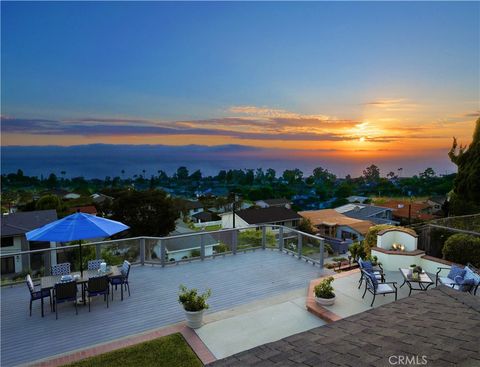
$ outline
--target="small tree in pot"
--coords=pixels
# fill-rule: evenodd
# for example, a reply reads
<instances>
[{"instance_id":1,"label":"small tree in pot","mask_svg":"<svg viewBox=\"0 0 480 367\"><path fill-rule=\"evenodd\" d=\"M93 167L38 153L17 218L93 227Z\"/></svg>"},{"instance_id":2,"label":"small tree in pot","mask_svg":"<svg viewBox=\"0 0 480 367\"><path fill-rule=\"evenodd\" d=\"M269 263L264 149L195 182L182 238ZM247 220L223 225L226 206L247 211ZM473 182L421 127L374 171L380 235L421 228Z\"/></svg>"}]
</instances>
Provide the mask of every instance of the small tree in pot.
<instances>
[{"instance_id":1,"label":"small tree in pot","mask_svg":"<svg viewBox=\"0 0 480 367\"><path fill-rule=\"evenodd\" d=\"M203 317L204 310L210 308L206 301L211 295L211 290L207 289L203 294L198 294L198 290L193 288L189 289L184 285L180 285L179 300L178 302L182 304L186 314L187 326L194 329L198 328L202 326Z\"/></svg>"},{"instance_id":2,"label":"small tree in pot","mask_svg":"<svg viewBox=\"0 0 480 367\"><path fill-rule=\"evenodd\" d=\"M334 280L333 276L323 280L314 287L314 293L316 302L321 305L333 305L335 301L335 295L333 287L331 284Z\"/></svg>"}]
</instances>

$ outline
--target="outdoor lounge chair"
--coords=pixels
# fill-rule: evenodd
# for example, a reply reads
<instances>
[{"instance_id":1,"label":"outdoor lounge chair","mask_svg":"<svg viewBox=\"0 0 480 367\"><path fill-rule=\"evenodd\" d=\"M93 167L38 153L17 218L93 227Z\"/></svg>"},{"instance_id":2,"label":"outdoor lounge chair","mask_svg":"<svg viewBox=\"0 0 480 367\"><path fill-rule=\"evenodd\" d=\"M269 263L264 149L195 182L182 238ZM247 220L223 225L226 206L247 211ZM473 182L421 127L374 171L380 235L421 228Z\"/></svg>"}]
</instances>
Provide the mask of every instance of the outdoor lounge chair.
<instances>
[{"instance_id":1,"label":"outdoor lounge chair","mask_svg":"<svg viewBox=\"0 0 480 367\"><path fill-rule=\"evenodd\" d=\"M87 292L89 307L89 313L91 309L91 298L96 296L103 295L107 303L107 309L109 306L109 292L110 288L108 276L100 276L96 277L92 277L88 279L87 288Z\"/></svg>"},{"instance_id":2,"label":"outdoor lounge chair","mask_svg":"<svg viewBox=\"0 0 480 367\"><path fill-rule=\"evenodd\" d=\"M62 275L66 275L70 274L70 263L66 262L68 263L63 263L51 266L51 275L54 276Z\"/></svg>"},{"instance_id":3,"label":"outdoor lounge chair","mask_svg":"<svg viewBox=\"0 0 480 367\"><path fill-rule=\"evenodd\" d=\"M362 300L365 296L367 290L374 295L370 307L372 307L374 303L376 295L395 294L395 302L397 299L397 291L396 282L379 282L376 278L373 273L370 273L364 270L360 270L365 274L363 274L365 281L365 290L362 296Z\"/></svg>"},{"instance_id":4,"label":"outdoor lounge chair","mask_svg":"<svg viewBox=\"0 0 480 367\"><path fill-rule=\"evenodd\" d=\"M102 259L97 259L99 260L94 260L88 261L87 266L88 270L96 270L100 269L101 263L105 261Z\"/></svg>"},{"instance_id":5,"label":"outdoor lounge chair","mask_svg":"<svg viewBox=\"0 0 480 367\"><path fill-rule=\"evenodd\" d=\"M360 289L364 279L364 275L363 270L364 270L370 273L373 273L378 281L384 282L385 278L383 270L380 266L372 266L370 261L365 261L358 257L358 261L359 267L361 271L361 276L359 282L358 289Z\"/></svg>"},{"instance_id":6,"label":"outdoor lounge chair","mask_svg":"<svg viewBox=\"0 0 480 367\"><path fill-rule=\"evenodd\" d=\"M129 290L128 291L129 296L130 296L130 292L129 283L128 279L131 266L131 264L126 260L125 260L121 268L121 275L112 277L110 279L110 283L112 286L112 301L113 299L113 289L114 285L116 290L119 284L121 288L121 299L123 302L123 287L124 287Z\"/></svg>"},{"instance_id":7,"label":"outdoor lounge chair","mask_svg":"<svg viewBox=\"0 0 480 367\"><path fill-rule=\"evenodd\" d=\"M55 311L56 315L56 319L58 319L58 304L66 302L74 302L76 313L78 316L77 301L77 285L76 281L69 281L71 282L56 283L54 289L54 297L53 304Z\"/></svg>"},{"instance_id":8,"label":"outdoor lounge chair","mask_svg":"<svg viewBox=\"0 0 480 367\"><path fill-rule=\"evenodd\" d=\"M50 302L50 307L52 307L52 300L50 290L46 289L38 290L40 291L35 291L35 287L32 280L30 275L28 274L26 277L26 283L29 289L30 293L30 304L29 308L30 312L30 316L32 316L32 302L35 300L41 300L41 314L43 318L44 316L44 304L43 299L47 297L49 298Z\"/></svg>"},{"instance_id":9,"label":"outdoor lounge chair","mask_svg":"<svg viewBox=\"0 0 480 367\"><path fill-rule=\"evenodd\" d=\"M436 274L436 287L439 283L444 285L460 291L469 292L475 296L480 284L480 271L471 264L469 263L463 268L454 265L450 268L444 267L437 267L438 270ZM448 276L441 276L440 273L444 270L450 270Z\"/></svg>"}]
</instances>

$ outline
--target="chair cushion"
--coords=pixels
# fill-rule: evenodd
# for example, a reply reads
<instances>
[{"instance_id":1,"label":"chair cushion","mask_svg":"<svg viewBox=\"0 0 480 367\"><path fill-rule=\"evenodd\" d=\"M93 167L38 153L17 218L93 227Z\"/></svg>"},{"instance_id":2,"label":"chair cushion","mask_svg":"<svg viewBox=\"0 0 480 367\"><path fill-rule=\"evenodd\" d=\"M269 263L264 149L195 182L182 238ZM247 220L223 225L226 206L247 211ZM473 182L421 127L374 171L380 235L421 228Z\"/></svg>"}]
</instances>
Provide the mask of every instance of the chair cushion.
<instances>
[{"instance_id":1,"label":"chair cushion","mask_svg":"<svg viewBox=\"0 0 480 367\"><path fill-rule=\"evenodd\" d=\"M376 289L376 293L378 294L389 293L395 292L393 288L388 284L379 283Z\"/></svg>"},{"instance_id":2,"label":"chair cushion","mask_svg":"<svg viewBox=\"0 0 480 367\"><path fill-rule=\"evenodd\" d=\"M455 279L455 282L458 286L459 284L459 290L462 291L470 291L470 290L475 284L475 283L474 279L466 279L459 276L458 275Z\"/></svg>"},{"instance_id":3,"label":"chair cushion","mask_svg":"<svg viewBox=\"0 0 480 367\"><path fill-rule=\"evenodd\" d=\"M371 262L372 261L363 261L362 265L364 269L365 270L369 271L373 271L373 266Z\"/></svg>"},{"instance_id":4,"label":"chair cushion","mask_svg":"<svg viewBox=\"0 0 480 367\"><path fill-rule=\"evenodd\" d=\"M466 272L464 276L464 279L473 279L474 281L474 285L476 286L480 284L480 275L474 272L471 268L467 266L465 269Z\"/></svg>"},{"instance_id":5,"label":"chair cushion","mask_svg":"<svg viewBox=\"0 0 480 367\"><path fill-rule=\"evenodd\" d=\"M375 275L375 274L368 272L366 272L366 274L371 280L373 284L375 291L378 288L379 284L376 276Z\"/></svg>"},{"instance_id":6,"label":"chair cushion","mask_svg":"<svg viewBox=\"0 0 480 367\"><path fill-rule=\"evenodd\" d=\"M457 276L461 276L463 278L466 272L466 270L460 267L453 265L452 264L450 271L450 272L447 277L453 280L455 280L456 275Z\"/></svg>"},{"instance_id":7,"label":"chair cushion","mask_svg":"<svg viewBox=\"0 0 480 367\"><path fill-rule=\"evenodd\" d=\"M440 283L442 283L444 285L451 286L452 284L456 284L455 280L453 280L447 277L440 277L439 279Z\"/></svg>"}]
</instances>

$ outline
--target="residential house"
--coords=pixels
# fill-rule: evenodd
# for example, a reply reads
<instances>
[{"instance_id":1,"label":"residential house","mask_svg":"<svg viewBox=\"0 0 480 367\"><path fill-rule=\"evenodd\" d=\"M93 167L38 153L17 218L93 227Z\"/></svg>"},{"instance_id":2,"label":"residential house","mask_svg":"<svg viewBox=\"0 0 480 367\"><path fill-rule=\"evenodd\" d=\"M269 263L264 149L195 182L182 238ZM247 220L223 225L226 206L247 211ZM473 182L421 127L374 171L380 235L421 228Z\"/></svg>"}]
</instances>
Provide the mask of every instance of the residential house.
<instances>
[{"instance_id":1,"label":"residential house","mask_svg":"<svg viewBox=\"0 0 480 367\"><path fill-rule=\"evenodd\" d=\"M10 253L47 248L54 245L54 243L27 241L25 233L57 220L57 214L55 210L38 210L40 211L20 212L12 213L1 217L1 254L4 255ZM41 266L46 266L45 261L49 260L41 253L39 254L26 255L20 256L2 257L1 262L1 274L19 273L26 269L38 270Z\"/></svg>"},{"instance_id":2,"label":"residential house","mask_svg":"<svg viewBox=\"0 0 480 367\"><path fill-rule=\"evenodd\" d=\"M259 200L255 202L255 205L261 208L274 207L284 207L290 209L291 209L291 205L292 203L291 201L284 198L279 198L281 199L273 199Z\"/></svg>"},{"instance_id":3,"label":"residential house","mask_svg":"<svg viewBox=\"0 0 480 367\"><path fill-rule=\"evenodd\" d=\"M114 199L113 197L99 193L95 193L90 196L95 204L101 204L105 202L106 201L113 201Z\"/></svg>"},{"instance_id":4,"label":"residential house","mask_svg":"<svg viewBox=\"0 0 480 367\"><path fill-rule=\"evenodd\" d=\"M196 223L203 223L217 221L221 221L221 217L215 213L213 213L209 211L203 211L195 214L191 216L193 222Z\"/></svg>"},{"instance_id":5,"label":"residential house","mask_svg":"<svg viewBox=\"0 0 480 367\"><path fill-rule=\"evenodd\" d=\"M447 199L446 196L440 196L442 195L439 196L434 196L430 197L427 201L427 203L431 206L432 210L431 214L438 214L443 215L442 208L445 203Z\"/></svg>"},{"instance_id":6,"label":"residential house","mask_svg":"<svg viewBox=\"0 0 480 367\"><path fill-rule=\"evenodd\" d=\"M298 213L304 218L309 219L313 226L318 230L318 234L324 237L334 238L343 240L347 239L356 240L363 240L370 227L374 225L374 223L370 221L352 218L338 212L334 209L325 209L321 210L303 211Z\"/></svg>"},{"instance_id":7,"label":"residential house","mask_svg":"<svg viewBox=\"0 0 480 367\"><path fill-rule=\"evenodd\" d=\"M411 202L408 200L396 200L392 199L382 203L383 206L388 207L392 209L392 218L398 221L402 224L408 224L412 222L425 221L431 220L437 218L437 216L432 214L433 210L432 206L427 202Z\"/></svg>"},{"instance_id":8,"label":"residential house","mask_svg":"<svg viewBox=\"0 0 480 367\"><path fill-rule=\"evenodd\" d=\"M201 246L201 241L203 241L205 248L205 256L211 256L214 252L214 246L218 245L219 241L215 239L212 235L206 233L202 236L188 236L175 238L171 238L165 241L166 257L168 261L177 261L200 256ZM155 245L153 250L158 259L161 257L161 249L160 244ZM175 231L168 234L171 236L179 235L189 233L193 233L192 231L188 232L182 231Z\"/></svg>"},{"instance_id":9,"label":"residential house","mask_svg":"<svg viewBox=\"0 0 480 367\"><path fill-rule=\"evenodd\" d=\"M369 199L369 197L361 196L350 196L345 199L347 199L349 203L358 203L362 204Z\"/></svg>"},{"instance_id":10,"label":"residential house","mask_svg":"<svg viewBox=\"0 0 480 367\"><path fill-rule=\"evenodd\" d=\"M341 214L352 218L364 220L372 222L376 224L388 224L397 225L400 223L392 219L392 214L393 210L391 208L371 205L359 204L355 204L351 203L335 208L334 210Z\"/></svg>"},{"instance_id":11,"label":"residential house","mask_svg":"<svg viewBox=\"0 0 480 367\"><path fill-rule=\"evenodd\" d=\"M194 201L186 200L184 204L184 206L187 212L187 216L192 217L193 215L204 211L204 205L199 201Z\"/></svg>"},{"instance_id":12,"label":"residential house","mask_svg":"<svg viewBox=\"0 0 480 367\"><path fill-rule=\"evenodd\" d=\"M245 227L251 225L269 224L270 225L281 225L293 228L297 226L302 218L298 213L289 208L274 206L273 207L261 208L256 208L254 207L237 211L233 214L232 212L221 214L223 228L233 228L233 218L235 218L235 227Z\"/></svg>"}]
</instances>

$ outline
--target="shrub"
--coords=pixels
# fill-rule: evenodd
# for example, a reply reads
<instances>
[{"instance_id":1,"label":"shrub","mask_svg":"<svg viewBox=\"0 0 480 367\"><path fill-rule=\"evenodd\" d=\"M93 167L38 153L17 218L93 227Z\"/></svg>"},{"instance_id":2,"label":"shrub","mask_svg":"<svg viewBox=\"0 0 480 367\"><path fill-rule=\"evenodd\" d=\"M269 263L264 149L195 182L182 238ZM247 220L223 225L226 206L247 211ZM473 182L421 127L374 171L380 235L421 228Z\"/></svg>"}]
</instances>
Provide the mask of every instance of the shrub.
<instances>
[{"instance_id":1,"label":"shrub","mask_svg":"<svg viewBox=\"0 0 480 367\"><path fill-rule=\"evenodd\" d=\"M179 301L183 306L186 311L193 312L204 310L210 308L206 301L211 295L211 290L207 289L202 295L198 294L198 290L194 288L189 290L185 285L180 285Z\"/></svg>"},{"instance_id":2,"label":"shrub","mask_svg":"<svg viewBox=\"0 0 480 367\"><path fill-rule=\"evenodd\" d=\"M262 242L262 231L253 229L244 230L238 233L238 248L256 247L260 247ZM270 231L266 231L266 246L270 247L274 247L276 242L275 235Z\"/></svg>"},{"instance_id":3,"label":"shrub","mask_svg":"<svg viewBox=\"0 0 480 367\"><path fill-rule=\"evenodd\" d=\"M313 234L315 233L315 230L311 221L309 218L303 218L300 222L297 228L298 230L306 233Z\"/></svg>"},{"instance_id":4,"label":"shrub","mask_svg":"<svg viewBox=\"0 0 480 367\"><path fill-rule=\"evenodd\" d=\"M469 262L475 266L480 268L480 238L471 235L463 234L455 234L448 238L444 245L442 251L444 259L457 263L461 264L465 264Z\"/></svg>"},{"instance_id":5,"label":"shrub","mask_svg":"<svg viewBox=\"0 0 480 367\"><path fill-rule=\"evenodd\" d=\"M330 255L334 253L333 249L331 245L327 243L324 243L324 251L327 251Z\"/></svg>"},{"instance_id":6,"label":"shrub","mask_svg":"<svg viewBox=\"0 0 480 367\"><path fill-rule=\"evenodd\" d=\"M335 297L333 286L330 284L334 281L334 277L328 277L320 282L319 284L314 287L314 293L316 297L329 299Z\"/></svg>"},{"instance_id":7,"label":"shrub","mask_svg":"<svg viewBox=\"0 0 480 367\"><path fill-rule=\"evenodd\" d=\"M191 257L200 257L201 255L201 254L200 250L196 249L195 249L191 251L190 256Z\"/></svg>"},{"instance_id":8,"label":"shrub","mask_svg":"<svg viewBox=\"0 0 480 367\"><path fill-rule=\"evenodd\" d=\"M214 248L217 254L218 253L223 253L228 251L228 248L226 244L222 243L220 243L220 244L214 247Z\"/></svg>"},{"instance_id":9,"label":"shrub","mask_svg":"<svg viewBox=\"0 0 480 367\"><path fill-rule=\"evenodd\" d=\"M365 250L363 245L359 242L356 242L351 245L350 244L349 250L351 255L354 260L358 260L358 258L360 258L364 259L366 256Z\"/></svg>"}]
</instances>

